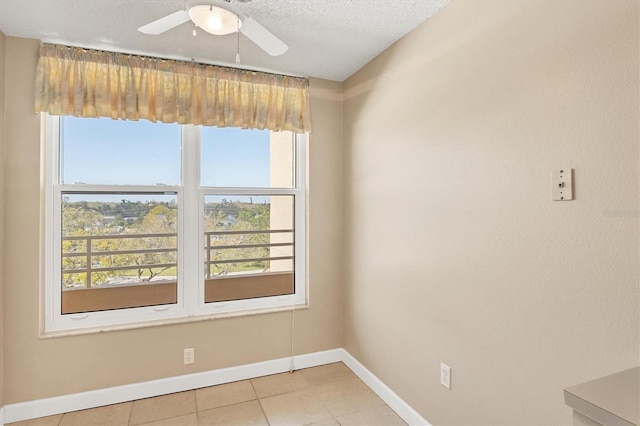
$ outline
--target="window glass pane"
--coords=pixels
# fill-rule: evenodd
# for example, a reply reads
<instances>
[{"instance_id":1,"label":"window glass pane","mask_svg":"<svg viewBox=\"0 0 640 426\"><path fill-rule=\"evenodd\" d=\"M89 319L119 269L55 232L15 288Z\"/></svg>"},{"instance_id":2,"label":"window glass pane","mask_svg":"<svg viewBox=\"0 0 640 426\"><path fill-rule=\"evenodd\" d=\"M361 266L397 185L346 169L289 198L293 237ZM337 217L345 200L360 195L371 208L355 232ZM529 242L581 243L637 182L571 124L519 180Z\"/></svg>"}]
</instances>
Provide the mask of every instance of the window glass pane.
<instances>
[{"instance_id":1,"label":"window glass pane","mask_svg":"<svg viewBox=\"0 0 640 426\"><path fill-rule=\"evenodd\" d=\"M255 196L205 196L205 302L243 299L294 293L294 195Z\"/></svg>"},{"instance_id":2,"label":"window glass pane","mask_svg":"<svg viewBox=\"0 0 640 426\"><path fill-rule=\"evenodd\" d=\"M201 137L201 186L214 187L255 187L259 188L268 187L291 188L294 184L294 134L290 132L272 132L265 130L251 130L232 128L203 127Z\"/></svg>"},{"instance_id":3,"label":"window glass pane","mask_svg":"<svg viewBox=\"0 0 640 426\"><path fill-rule=\"evenodd\" d=\"M154 185L160 183L168 185L180 185L180 156L181 130L178 124L153 123L145 120L136 121L114 120L106 118L88 118L62 117L60 127L60 178L62 183L71 184L77 182L89 184L103 184Z\"/></svg>"},{"instance_id":4,"label":"window glass pane","mask_svg":"<svg viewBox=\"0 0 640 426\"><path fill-rule=\"evenodd\" d=\"M63 193L62 212L62 314L177 303L177 196L172 194L89 194Z\"/></svg>"}]
</instances>

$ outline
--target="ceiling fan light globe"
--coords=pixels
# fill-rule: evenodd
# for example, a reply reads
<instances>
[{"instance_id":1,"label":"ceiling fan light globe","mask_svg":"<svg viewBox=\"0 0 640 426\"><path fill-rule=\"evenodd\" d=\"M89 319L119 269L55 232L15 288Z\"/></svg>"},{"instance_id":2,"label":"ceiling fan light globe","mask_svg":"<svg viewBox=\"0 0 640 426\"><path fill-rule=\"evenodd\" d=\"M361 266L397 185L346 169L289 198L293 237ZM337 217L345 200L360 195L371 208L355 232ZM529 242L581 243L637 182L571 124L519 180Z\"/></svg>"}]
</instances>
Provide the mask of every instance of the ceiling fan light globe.
<instances>
[{"instance_id":1,"label":"ceiling fan light globe","mask_svg":"<svg viewBox=\"0 0 640 426\"><path fill-rule=\"evenodd\" d=\"M223 21L222 17L214 13L213 13L208 16L206 26L204 27L211 29L215 31L219 31L223 29Z\"/></svg>"},{"instance_id":2,"label":"ceiling fan light globe","mask_svg":"<svg viewBox=\"0 0 640 426\"><path fill-rule=\"evenodd\" d=\"M237 15L227 10L220 7L207 5L198 5L190 8L188 12L190 19L199 27L205 31L215 35L224 35L236 32L238 31L242 24Z\"/></svg>"}]
</instances>

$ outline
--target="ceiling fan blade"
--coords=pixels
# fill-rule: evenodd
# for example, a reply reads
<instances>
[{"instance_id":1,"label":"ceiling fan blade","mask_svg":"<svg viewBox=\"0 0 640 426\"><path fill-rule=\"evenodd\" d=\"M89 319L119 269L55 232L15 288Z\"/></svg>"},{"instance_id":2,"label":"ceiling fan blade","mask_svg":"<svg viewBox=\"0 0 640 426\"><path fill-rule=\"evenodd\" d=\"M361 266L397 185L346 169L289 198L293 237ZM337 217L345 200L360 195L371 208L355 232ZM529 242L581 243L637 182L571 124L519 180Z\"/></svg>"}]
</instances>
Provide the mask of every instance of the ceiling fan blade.
<instances>
[{"instance_id":1,"label":"ceiling fan blade","mask_svg":"<svg viewBox=\"0 0 640 426\"><path fill-rule=\"evenodd\" d=\"M256 21L249 17L247 17L242 20L242 25L240 28L240 32L246 36L270 55L273 56L278 56L283 54L288 50L288 46L260 24Z\"/></svg>"},{"instance_id":2,"label":"ceiling fan blade","mask_svg":"<svg viewBox=\"0 0 640 426\"><path fill-rule=\"evenodd\" d=\"M186 10L181 10L156 20L145 25L137 29L139 31L146 34L156 35L160 34L186 22L190 19L188 14Z\"/></svg>"}]
</instances>

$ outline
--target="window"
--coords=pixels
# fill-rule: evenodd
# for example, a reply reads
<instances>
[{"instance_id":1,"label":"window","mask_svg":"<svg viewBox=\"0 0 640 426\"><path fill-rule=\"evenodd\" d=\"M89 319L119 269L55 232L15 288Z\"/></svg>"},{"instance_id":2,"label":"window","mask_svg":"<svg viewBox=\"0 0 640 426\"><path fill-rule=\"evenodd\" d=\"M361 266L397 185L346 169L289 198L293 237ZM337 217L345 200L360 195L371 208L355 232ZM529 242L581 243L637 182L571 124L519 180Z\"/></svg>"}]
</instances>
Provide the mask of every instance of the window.
<instances>
[{"instance_id":1,"label":"window","mask_svg":"<svg viewBox=\"0 0 640 426\"><path fill-rule=\"evenodd\" d=\"M305 303L305 137L294 133L191 126L98 118L57 117L45 115L43 121L45 136L45 331L55 332L67 330L125 325L139 322L177 320L195 316L213 316L267 311Z\"/></svg>"}]
</instances>

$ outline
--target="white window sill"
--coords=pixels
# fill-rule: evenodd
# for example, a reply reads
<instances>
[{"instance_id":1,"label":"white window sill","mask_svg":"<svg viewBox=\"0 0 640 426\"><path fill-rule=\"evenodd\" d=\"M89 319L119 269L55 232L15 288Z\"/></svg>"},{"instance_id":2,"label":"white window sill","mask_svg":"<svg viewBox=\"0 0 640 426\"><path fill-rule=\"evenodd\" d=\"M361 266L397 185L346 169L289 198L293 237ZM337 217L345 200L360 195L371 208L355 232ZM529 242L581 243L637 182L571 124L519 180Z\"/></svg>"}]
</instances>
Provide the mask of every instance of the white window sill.
<instances>
[{"instance_id":1,"label":"white window sill","mask_svg":"<svg viewBox=\"0 0 640 426\"><path fill-rule=\"evenodd\" d=\"M177 318L122 324L112 325L78 329L72 329L57 331L50 331L40 330L39 338L44 339L73 336L96 334L108 332L138 329L171 325L192 323L220 319L250 316L264 314L283 312L290 312L292 309L292 305L240 311L198 315ZM309 309L309 303L294 305L296 311Z\"/></svg>"}]
</instances>

